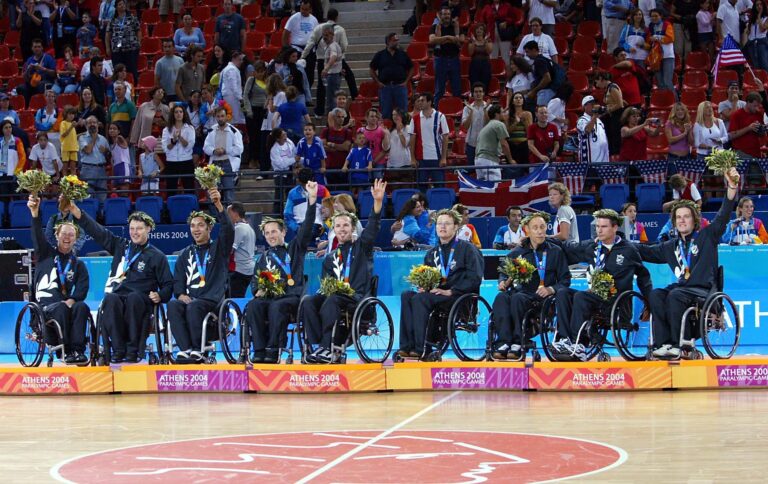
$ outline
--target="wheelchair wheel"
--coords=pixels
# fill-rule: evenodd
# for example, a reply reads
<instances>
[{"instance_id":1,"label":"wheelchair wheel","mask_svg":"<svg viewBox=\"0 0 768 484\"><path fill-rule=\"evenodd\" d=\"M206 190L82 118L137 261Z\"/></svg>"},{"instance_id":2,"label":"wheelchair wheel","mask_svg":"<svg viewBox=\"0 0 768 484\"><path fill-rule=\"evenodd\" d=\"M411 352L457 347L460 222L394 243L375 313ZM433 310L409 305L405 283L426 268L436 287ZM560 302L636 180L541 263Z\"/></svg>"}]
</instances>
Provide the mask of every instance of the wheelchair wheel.
<instances>
[{"instance_id":1,"label":"wheelchair wheel","mask_svg":"<svg viewBox=\"0 0 768 484\"><path fill-rule=\"evenodd\" d=\"M300 356L301 354L300 363L303 364L308 364L306 357L313 351L311 345L308 343L307 326L304 320L304 313L306 306L306 301L310 296L305 294L300 300L299 305L297 309L296 322L298 326L299 342Z\"/></svg>"},{"instance_id":2,"label":"wheelchair wheel","mask_svg":"<svg viewBox=\"0 0 768 484\"><path fill-rule=\"evenodd\" d=\"M242 314L238 305L231 299L227 299L222 302L219 312L218 321L219 339L221 343L221 347L224 354L225 358L229 364L236 364L240 356L241 348L238 330L243 322Z\"/></svg>"},{"instance_id":3,"label":"wheelchair wheel","mask_svg":"<svg viewBox=\"0 0 768 484\"><path fill-rule=\"evenodd\" d=\"M16 354L21 365L25 367L35 367L39 366L43 358L45 347L44 330L45 318L41 308L38 304L34 303L25 304L17 318L15 332L15 344Z\"/></svg>"},{"instance_id":4,"label":"wheelchair wheel","mask_svg":"<svg viewBox=\"0 0 768 484\"><path fill-rule=\"evenodd\" d=\"M728 295L722 292L717 292L710 296L705 303L700 318L700 331L704 349L712 359L727 359L732 357L738 347L740 336L740 319L735 303Z\"/></svg>"},{"instance_id":5,"label":"wheelchair wheel","mask_svg":"<svg viewBox=\"0 0 768 484\"><path fill-rule=\"evenodd\" d=\"M160 364L175 364L175 359L173 355L173 340L169 322L167 318L165 310L162 304L156 304L153 316L153 326L155 338L156 349Z\"/></svg>"},{"instance_id":6,"label":"wheelchair wheel","mask_svg":"<svg viewBox=\"0 0 768 484\"><path fill-rule=\"evenodd\" d=\"M558 361L556 357L551 350L551 345L556 341L557 335L557 318L555 300L555 296L549 296L542 303L539 318L540 337L543 351L549 361Z\"/></svg>"},{"instance_id":7,"label":"wheelchair wheel","mask_svg":"<svg viewBox=\"0 0 768 484\"><path fill-rule=\"evenodd\" d=\"M353 332L353 342L360 358L367 363L382 363L387 360L392 350L394 339L394 324L389 310L378 298L368 297L359 304L354 312L352 328Z\"/></svg>"},{"instance_id":8,"label":"wheelchair wheel","mask_svg":"<svg viewBox=\"0 0 768 484\"><path fill-rule=\"evenodd\" d=\"M646 321L641 321L641 314L647 303L640 293L633 291L626 291L618 296L611 308L611 327L614 343L621 356L628 361L644 361L648 352L651 332L650 319Z\"/></svg>"},{"instance_id":9,"label":"wheelchair wheel","mask_svg":"<svg viewBox=\"0 0 768 484\"><path fill-rule=\"evenodd\" d=\"M456 355L463 361L481 361L485 359L487 334L491 311L490 305L480 296L476 294L464 294L452 305L448 318L448 325L450 336L450 343Z\"/></svg>"},{"instance_id":10,"label":"wheelchair wheel","mask_svg":"<svg viewBox=\"0 0 768 484\"><path fill-rule=\"evenodd\" d=\"M86 347L86 352L88 359L88 361L84 363L78 364L78 366L96 366L97 364L99 351L98 338L98 334L95 323L90 312L89 312L86 324L86 335L85 339Z\"/></svg>"}]
</instances>

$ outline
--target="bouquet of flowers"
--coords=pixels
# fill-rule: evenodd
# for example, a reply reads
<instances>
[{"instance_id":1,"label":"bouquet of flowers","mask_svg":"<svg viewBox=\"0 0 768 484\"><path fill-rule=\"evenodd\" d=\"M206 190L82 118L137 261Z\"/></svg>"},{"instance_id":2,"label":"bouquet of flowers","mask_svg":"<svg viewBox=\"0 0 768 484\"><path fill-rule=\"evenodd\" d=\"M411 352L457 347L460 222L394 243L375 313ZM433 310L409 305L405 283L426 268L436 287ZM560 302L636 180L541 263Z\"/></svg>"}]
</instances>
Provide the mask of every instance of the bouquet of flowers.
<instances>
[{"instance_id":1,"label":"bouquet of flowers","mask_svg":"<svg viewBox=\"0 0 768 484\"><path fill-rule=\"evenodd\" d=\"M59 208L63 211L67 209L71 202L85 199L89 197L88 188L88 183L81 180L75 175L70 175L63 177L60 183L60 187L62 200L60 201Z\"/></svg>"},{"instance_id":2,"label":"bouquet of flowers","mask_svg":"<svg viewBox=\"0 0 768 484\"><path fill-rule=\"evenodd\" d=\"M354 289L346 282L333 277L329 276L322 279L320 285L319 293L323 295L328 296L335 294L347 295L352 297L355 293Z\"/></svg>"},{"instance_id":3,"label":"bouquet of flowers","mask_svg":"<svg viewBox=\"0 0 768 484\"><path fill-rule=\"evenodd\" d=\"M529 261L520 256L516 258L502 258L499 268L499 272L507 276L515 284L525 284L531 281L536 269Z\"/></svg>"},{"instance_id":4,"label":"bouquet of flowers","mask_svg":"<svg viewBox=\"0 0 768 484\"><path fill-rule=\"evenodd\" d=\"M272 298L281 296L285 294L285 290L284 286L281 282L281 278L280 273L276 270L270 271L266 270L258 272L258 290L263 291L266 298L267 297Z\"/></svg>"},{"instance_id":5,"label":"bouquet of flowers","mask_svg":"<svg viewBox=\"0 0 768 484\"><path fill-rule=\"evenodd\" d=\"M440 284L441 278L441 274L438 268L422 264L421 265L413 266L409 274L405 279L408 282L417 288L427 291L436 288Z\"/></svg>"},{"instance_id":6,"label":"bouquet of flowers","mask_svg":"<svg viewBox=\"0 0 768 484\"><path fill-rule=\"evenodd\" d=\"M589 277L589 284L590 286L589 291L596 295L605 301L607 301L616 295L617 290L614 284L614 279L612 275L601 269L598 269L593 271Z\"/></svg>"},{"instance_id":7,"label":"bouquet of flowers","mask_svg":"<svg viewBox=\"0 0 768 484\"><path fill-rule=\"evenodd\" d=\"M707 166L710 169L717 175L721 176L725 174L733 167L738 167L741 163L735 151L728 149L722 149L714 148L709 156L705 158Z\"/></svg>"},{"instance_id":8,"label":"bouquet of flowers","mask_svg":"<svg viewBox=\"0 0 768 484\"><path fill-rule=\"evenodd\" d=\"M32 194L37 194L43 192L51 183L51 176L40 170L28 170L17 175L17 181L18 185L17 192L24 190Z\"/></svg>"},{"instance_id":9,"label":"bouquet of flowers","mask_svg":"<svg viewBox=\"0 0 768 484\"><path fill-rule=\"evenodd\" d=\"M207 190L212 188L216 188L224 172L220 167L212 164L209 164L204 167L195 168L194 175L201 187Z\"/></svg>"}]
</instances>

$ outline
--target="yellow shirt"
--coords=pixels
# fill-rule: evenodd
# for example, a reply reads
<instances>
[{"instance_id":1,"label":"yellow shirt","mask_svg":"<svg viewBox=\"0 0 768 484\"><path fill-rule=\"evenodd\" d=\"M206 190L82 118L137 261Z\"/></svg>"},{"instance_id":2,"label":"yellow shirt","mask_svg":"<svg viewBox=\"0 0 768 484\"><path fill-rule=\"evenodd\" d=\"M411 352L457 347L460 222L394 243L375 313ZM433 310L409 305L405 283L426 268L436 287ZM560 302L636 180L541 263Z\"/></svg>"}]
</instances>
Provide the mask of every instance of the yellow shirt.
<instances>
[{"instance_id":1,"label":"yellow shirt","mask_svg":"<svg viewBox=\"0 0 768 484\"><path fill-rule=\"evenodd\" d=\"M62 152L75 152L79 151L79 147L77 139L77 134L75 129L71 130L68 135L65 136L64 133L75 123L63 120L62 120L59 127L61 148Z\"/></svg>"}]
</instances>

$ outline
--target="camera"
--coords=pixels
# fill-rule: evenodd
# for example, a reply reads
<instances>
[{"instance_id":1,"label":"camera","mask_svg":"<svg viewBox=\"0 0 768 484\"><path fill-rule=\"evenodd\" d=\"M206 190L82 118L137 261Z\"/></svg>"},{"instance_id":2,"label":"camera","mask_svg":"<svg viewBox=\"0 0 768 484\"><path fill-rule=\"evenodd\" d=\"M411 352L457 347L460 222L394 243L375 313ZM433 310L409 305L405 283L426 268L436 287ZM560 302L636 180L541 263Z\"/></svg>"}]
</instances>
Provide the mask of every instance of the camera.
<instances>
[{"instance_id":1,"label":"camera","mask_svg":"<svg viewBox=\"0 0 768 484\"><path fill-rule=\"evenodd\" d=\"M597 114L601 115L606 113L607 112L607 108L604 106L594 106L592 110L592 114Z\"/></svg>"},{"instance_id":2,"label":"camera","mask_svg":"<svg viewBox=\"0 0 768 484\"><path fill-rule=\"evenodd\" d=\"M768 125L764 124L760 124L762 125L759 125L756 132L758 136L762 136L768 134Z\"/></svg>"}]
</instances>

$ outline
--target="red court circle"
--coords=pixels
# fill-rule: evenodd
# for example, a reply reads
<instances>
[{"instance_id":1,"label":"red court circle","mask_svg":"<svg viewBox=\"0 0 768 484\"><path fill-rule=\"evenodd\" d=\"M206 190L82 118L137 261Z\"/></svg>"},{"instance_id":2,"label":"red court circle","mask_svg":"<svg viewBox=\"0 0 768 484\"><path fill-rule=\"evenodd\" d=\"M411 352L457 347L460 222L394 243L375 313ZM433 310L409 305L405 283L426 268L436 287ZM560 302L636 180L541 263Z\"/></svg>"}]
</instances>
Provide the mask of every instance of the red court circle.
<instances>
[{"instance_id":1,"label":"red court circle","mask_svg":"<svg viewBox=\"0 0 768 484\"><path fill-rule=\"evenodd\" d=\"M518 433L445 431L416 431L400 430L394 432L360 431L284 433L232 436L161 443L109 450L68 460L51 469L51 476L62 482L87 482L134 483L138 480L145 482L193 482L242 481L297 482L311 477L311 482L439 482L443 483L474 482L539 482L587 475L616 467L626 460L627 454L620 448L592 441L565 437Z\"/></svg>"}]
</instances>

